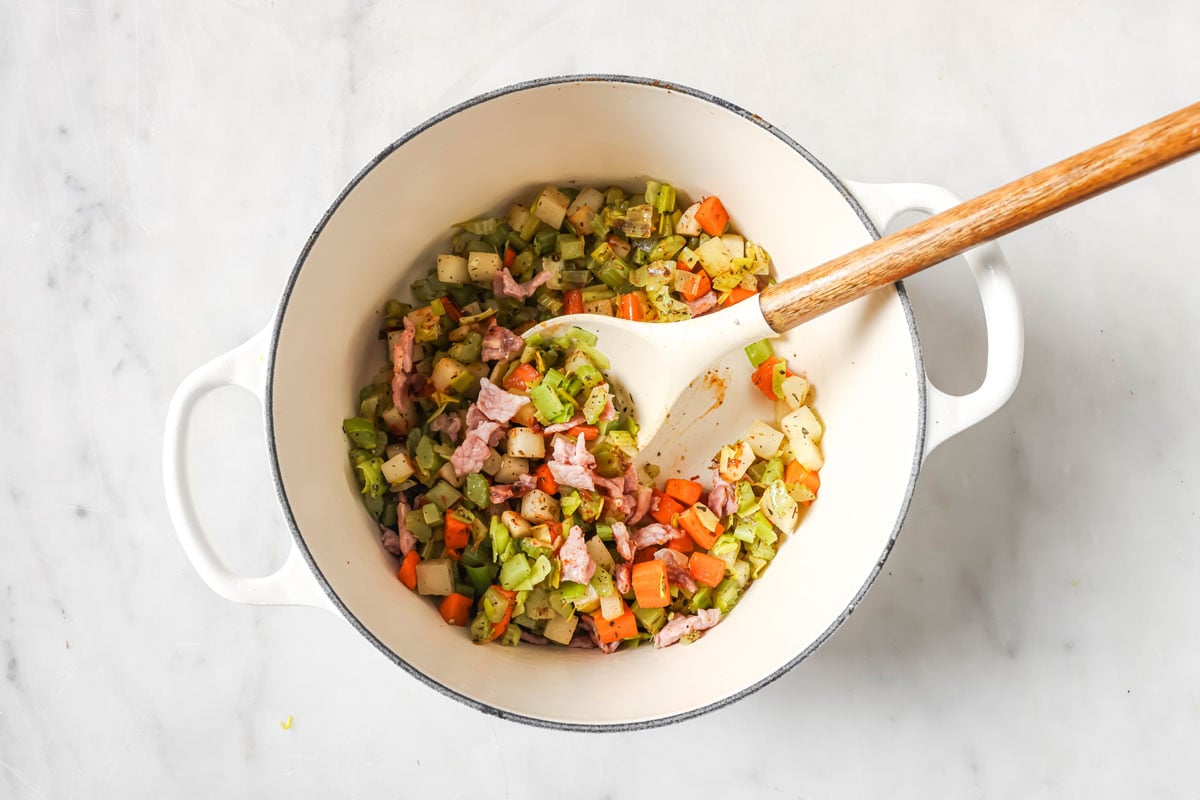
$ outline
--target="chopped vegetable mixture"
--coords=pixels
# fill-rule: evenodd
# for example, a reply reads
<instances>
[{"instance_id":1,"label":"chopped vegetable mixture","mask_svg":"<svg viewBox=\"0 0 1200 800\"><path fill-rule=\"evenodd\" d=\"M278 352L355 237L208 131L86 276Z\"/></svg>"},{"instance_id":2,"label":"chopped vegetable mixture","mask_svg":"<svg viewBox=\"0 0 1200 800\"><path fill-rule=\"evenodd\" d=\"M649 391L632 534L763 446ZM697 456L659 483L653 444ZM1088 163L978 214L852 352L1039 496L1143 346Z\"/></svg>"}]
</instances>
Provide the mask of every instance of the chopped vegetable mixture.
<instances>
[{"instance_id":1,"label":"chopped vegetable mixture","mask_svg":"<svg viewBox=\"0 0 1200 800\"><path fill-rule=\"evenodd\" d=\"M401 559L397 577L408 588L433 599L447 624L468 627L473 642L551 644L613 651L651 641L658 647L695 640L732 610L749 584L760 577L820 487L822 424L808 404L809 384L763 341L746 348L754 386L788 412L775 424L756 419L743 438L716 453L707 485L685 477L661 479L655 466L635 467L637 426L631 409L618 409L594 335L575 327L550 338L521 335L538 321L573 313L598 313L645 321L679 321L752 297L771 280L766 251L729 229L729 214L715 195L679 210L674 186L650 181L642 194L546 186L528 206L514 203L506 219L482 218L459 223L450 248L411 290L419 306L391 299L383 310L382 333L389 362L359 395L359 415L343 422L364 504L380 525L383 547Z\"/></svg>"}]
</instances>

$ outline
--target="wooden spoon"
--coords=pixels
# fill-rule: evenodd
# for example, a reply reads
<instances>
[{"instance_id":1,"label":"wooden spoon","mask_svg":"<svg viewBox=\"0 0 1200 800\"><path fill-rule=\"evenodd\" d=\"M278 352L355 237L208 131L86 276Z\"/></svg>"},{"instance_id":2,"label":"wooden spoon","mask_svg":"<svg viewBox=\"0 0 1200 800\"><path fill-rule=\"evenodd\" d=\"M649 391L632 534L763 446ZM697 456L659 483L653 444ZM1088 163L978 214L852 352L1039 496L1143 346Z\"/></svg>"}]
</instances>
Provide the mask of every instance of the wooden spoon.
<instances>
[{"instance_id":1,"label":"wooden spoon","mask_svg":"<svg viewBox=\"0 0 1200 800\"><path fill-rule=\"evenodd\" d=\"M1200 150L1200 102L991 191L761 291L757 303L748 300L727 309L692 320L667 324L633 322L600 315L573 315L540 323L527 333L551 334L566 327L578 326L598 335L597 348L611 360L610 379L633 403L640 428L639 445L645 447L664 422L671 407L694 377L724 354L785 331L873 291L1171 163Z\"/></svg>"}]
</instances>

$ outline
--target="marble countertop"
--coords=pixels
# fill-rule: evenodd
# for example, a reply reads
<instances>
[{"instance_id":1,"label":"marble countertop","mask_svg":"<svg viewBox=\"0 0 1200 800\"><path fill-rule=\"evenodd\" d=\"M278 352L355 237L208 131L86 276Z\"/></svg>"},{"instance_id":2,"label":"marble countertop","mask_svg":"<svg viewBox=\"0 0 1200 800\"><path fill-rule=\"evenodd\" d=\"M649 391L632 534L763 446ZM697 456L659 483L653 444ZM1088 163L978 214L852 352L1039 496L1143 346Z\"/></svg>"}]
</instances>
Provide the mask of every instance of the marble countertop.
<instances>
[{"instance_id":1,"label":"marble countertop","mask_svg":"<svg viewBox=\"0 0 1200 800\"><path fill-rule=\"evenodd\" d=\"M1200 5L1168 0L1149 15L1129 3L763 3L741 8L700 0L679 11L632 2L459 10L457 4L36 2L0 2L0 447L0 797L525 797L558 789L580 799L622 796L907 797L1194 797L1200 753L1200 622L1193 611L1200 572L1200 390L1196 221L1200 216L1200 159L1185 163L1004 239L1023 298L1028 341L1022 383L1006 408L937 451L926 466L898 546L862 607L818 653L774 684L729 708L671 728L616 735L561 734L487 718L409 679L337 618L308 609L239 607L213 596L186 561L167 519L159 469L167 399L190 369L246 339L266 321L301 245L331 199L369 158L408 128L465 97L530 77L571 72L625 72L675 80L725 97L779 125L841 175L866 180L923 180L974 194L1197 99ZM287 539L270 486L257 405L231 388L201 406L194 468L205 518L236 568L265 573L286 553ZM964 270L940 270L910 282L932 376L950 390L968 390L983 372L981 312ZM687 742L723 766L697 770L675 757Z\"/></svg>"}]
</instances>

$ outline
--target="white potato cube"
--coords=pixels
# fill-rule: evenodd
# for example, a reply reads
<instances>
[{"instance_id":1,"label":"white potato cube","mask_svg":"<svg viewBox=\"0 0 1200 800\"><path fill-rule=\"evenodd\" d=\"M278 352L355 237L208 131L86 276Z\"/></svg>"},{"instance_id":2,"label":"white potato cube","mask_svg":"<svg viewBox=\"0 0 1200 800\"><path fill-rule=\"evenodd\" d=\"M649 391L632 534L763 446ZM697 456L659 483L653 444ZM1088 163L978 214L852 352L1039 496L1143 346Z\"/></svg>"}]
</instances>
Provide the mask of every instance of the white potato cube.
<instances>
[{"instance_id":1,"label":"white potato cube","mask_svg":"<svg viewBox=\"0 0 1200 800\"><path fill-rule=\"evenodd\" d=\"M509 211L508 220L509 226L515 231L519 231L524 227L530 216L529 210L520 204L514 204Z\"/></svg>"},{"instance_id":2,"label":"white potato cube","mask_svg":"<svg viewBox=\"0 0 1200 800\"><path fill-rule=\"evenodd\" d=\"M733 482L741 479L754 460L754 453L748 442L743 441L722 447L719 458L719 473L725 481Z\"/></svg>"},{"instance_id":3,"label":"white potato cube","mask_svg":"<svg viewBox=\"0 0 1200 800\"><path fill-rule=\"evenodd\" d=\"M689 206L682 214L675 228L675 233L679 235L690 237L699 235L702 229L700 225L696 220L696 216L701 204L697 202Z\"/></svg>"},{"instance_id":4,"label":"white potato cube","mask_svg":"<svg viewBox=\"0 0 1200 800\"><path fill-rule=\"evenodd\" d=\"M725 233L720 238L722 243L732 258L744 258L746 250L744 238L740 235L731 233Z\"/></svg>"},{"instance_id":5,"label":"white potato cube","mask_svg":"<svg viewBox=\"0 0 1200 800\"><path fill-rule=\"evenodd\" d=\"M706 272L713 277L731 271L733 267L732 257L720 238L712 238L700 245L695 251L696 255Z\"/></svg>"},{"instance_id":6,"label":"white potato cube","mask_svg":"<svg viewBox=\"0 0 1200 800\"><path fill-rule=\"evenodd\" d=\"M559 502L552 496L538 489L533 489L522 498L521 509L521 516L533 523L546 523L556 519L559 512Z\"/></svg>"},{"instance_id":7,"label":"white potato cube","mask_svg":"<svg viewBox=\"0 0 1200 800\"><path fill-rule=\"evenodd\" d=\"M520 476L529 473L529 463L527 459L506 455L502 455L500 464L494 476L494 480L498 483L509 484L515 483Z\"/></svg>"},{"instance_id":8,"label":"white potato cube","mask_svg":"<svg viewBox=\"0 0 1200 800\"><path fill-rule=\"evenodd\" d=\"M756 456L762 459L768 459L775 456L783 442L784 434L762 420L756 420L752 423L747 437L747 441Z\"/></svg>"},{"instance_id":9,"label":"white potato cube","mask_svg":"<svg viewBox=\"0 0 1200 800\"><path fill-rule=\"evenodd\" d=\"M603 541L598 536L590 538L586 543L586 548L591 558L596 564L598 568L604 569L610 573L615 573L615 562Z\"/></svg>"},{"instance_id":10,"label":"white potato cube","mask_svg":"<svg viewBox=\"0 0 1200 800\"><path fill-rule=\"evenodd\" d=\"M542 636L561 645L568 645L572 639L579 621L579 615L573 614L569 619L556 614L546 623Z\"/></svg>"},{"instance_id":11,"label":"white potato cube","mask_svg":"<svg viewBox=\"0 0 1200 800\"><path fill-rule=\"evenodd\" d=\"M501 258L497 253L477 252L470 252L467 259L467 268L469 279L474 282L490 285L493 277L500 269L502 263Z\"/></svg>"},{"instance_id":12,"label":"white potato cube","mask_svg":"<svg viewBox=\"0 0 1200 800\"><path fill-rule=\"evenodd\" d=\"M821 451L818 445L810 439L789 437L789 442L791 446L795 460L808 471L818 471L823 467L824 461Z\"/></svg>"},{"instance_id":13,"label":"white potato cube","mask_svg":"<svg viewBox=\"0 0 1200 800\"><path fill-rule=\"evenodd\" d=\"M520 458L544 459L545 455L545 444L543 436L530 428L526 427L513 427L506 434L508 456Z\"/></svg>"},{"instance_id":14,"label":"white potato cube","mask_svg":"<svg viewBox=\"0 0 1200 800\"><path fill-rule=\"evenodd\" d=\"M467 372L464 365L450 357L443 357L435 364L431 379L435 389L444 393L458 376Z\"/></svg>"},{"instance_id":15,"label":"white potato cube","mask_svg":"<svg viewBox=\"0 0 1200 800\"><path fill-rule=\"evenodd\" d=\"M807 439L815 443L820 442L823 434L823 428L821 424L808 406L803 406L784 417L781 421L781 426L789 438L793 440L800 438Z\"/></svg>"},{"instance_id":16,"label":"white potato cube","mask_svg":"<svg viewBox=\"0 0 1200 800\"><path fill-rule=\"evenodd\" d=\"M556 230L560 229L570 200L554 186L546 186L538 196L531 209L532 214L547 225Z\"/></svg>"},{"instance_id":17,"label":"white potato cube","mask_svg":"<svg viewBox=\"0 0 1200 800\"><path fill-rule=\"evenodd\" d=\"M529 536L532 529L530 523L515 512L510 510L502 513L501 518L502 522L514 538L521 538Z\"/></svg>"},{"instance_id":18,"label":"white potato cube","mask_svg":"<svg viewBox=\"0 0 1200 800\"><path fill-rule=\"evenodd\" d=\"M416 567L416 575L419 594L423 595L444 596L453 593L455 589L453 564L449 558L441 558L437 559L430 559L419 562Z\"/></svg>"},{"instance_id":19,"label":"white potato cube","mask_svg":"<svg viewBox=\"0 0 1200 800\"><path fill-rule=\"evenodd\" d=\"M624 603L620 595L614 591L610 596L600 598L600 608L602 617L606 620L613 620L618 618L625 613Z\"/></svg>"},{"instance_id":20,"label":"white potato cube","mask_svg":"<svg viewBox=\"0 0 1200 800\"><path fill-rule=\"evenodd\" d=\"M444 283L459 285L467 283L469 278L467 259L460 256L449 254L445 254L437 256L437 270L438 280Z\"/></svg>"},{"instance_id":21,"label":"white potato cube","mask_svg":"<svg viewBox=\"0 0 1200 800\"><path fill-rule=\"evenodd\" d=\"M465 476L459 476L453 466L451 462L445 462L439 470L438 475L449 484L456 488L461 488L465 482Z\"/></svg>"},{"instance_id":22,"label":"white potato cube","mask_svg":"<svg viewBox=\"0 0 1200 800\"><path fill-rule=\"evenodd\" d=\"M384 477L390 484L399 484L409 479L416 471L412 460L406 452L401 451L382 464L381 470Z\"/></svg>"},{"instance_id":23,"label":"white potato cube","mask_svg":"<svg viewBox=\"0 0 1200 800\"><path fill-rule=\"evenodd\" d=\"M782 384L782 398L790 409L794 411L805 405L810 389L809 383L804 377L793 375L785 378Z\"/></svg>"},{"instance_id":24,"label":"white potato cube","mask_svg":"<svg viewBox=\"0 0 1200 800\"><path fill-rule=\"evenodd\" d=\"M495 476L501 467L503 458L499 452L493 448L489 448L489 452L483 464L482 471L488 475Z\"/></svg>"}]
</instances>

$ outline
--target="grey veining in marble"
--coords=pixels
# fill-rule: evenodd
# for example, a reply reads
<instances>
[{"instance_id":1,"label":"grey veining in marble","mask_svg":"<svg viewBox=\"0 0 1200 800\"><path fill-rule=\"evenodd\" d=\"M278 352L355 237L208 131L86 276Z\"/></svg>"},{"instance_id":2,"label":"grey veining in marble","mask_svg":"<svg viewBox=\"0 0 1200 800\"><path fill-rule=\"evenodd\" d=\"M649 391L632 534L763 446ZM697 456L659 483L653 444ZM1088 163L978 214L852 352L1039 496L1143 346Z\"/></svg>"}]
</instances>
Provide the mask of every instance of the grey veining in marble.
<instances>
[{"instance_id":1,"label":"grey veining in marble","mask_svg":"<svg viewBox=\"0 0 1200 800\"><path fill-rule=\"evenodd\" d=\"M927 180L969 195L1198 99L1200 6L1187 0L1154 3L821 3L639 3L495 5L335 2L115 2L8 0L0 2L0 279L0 797L526 797L549 787L577 798L676 795L790 797L1194 797L1200 756L1200 623L1194 610L1200 573L1200 339L1195 222L1200 216L1200 161L1186 162L1004 240L1023 295L1028 341L1023 382L1008 407L935 453L923 472L908 522L882 578L844 628L811 659L762 692L719 712L669 729L610 736L569 735L497 722L435 694L393 667L340 621L312 610L237 607L212 596L185 560L168 522L160 485L161 433L169 394L191 368L244 340L266 322L296 254L327 204L368 159L409 127L463 98L521 79L565 72L629 72L676 80L726 97L779 125L839 173L863 180ZM286 537L272 498L255 401L231 389L208 398L194 422L201 438L192 463L206 520L238 569L265 572L285 554ZM982 328L968 278L954 269L924 274L910 285L934 378L963 391L981 374ZM670 769L687 742L720 756L722 774Z\"/></svg>"}]
</instances>

